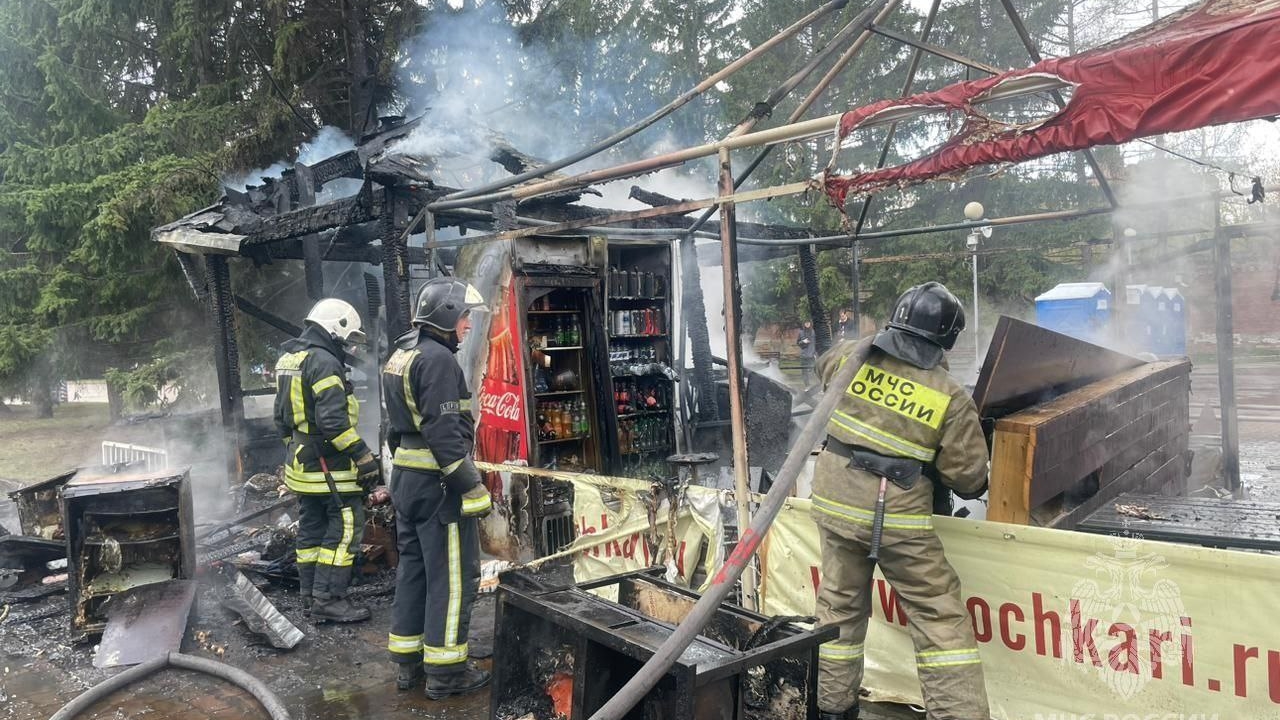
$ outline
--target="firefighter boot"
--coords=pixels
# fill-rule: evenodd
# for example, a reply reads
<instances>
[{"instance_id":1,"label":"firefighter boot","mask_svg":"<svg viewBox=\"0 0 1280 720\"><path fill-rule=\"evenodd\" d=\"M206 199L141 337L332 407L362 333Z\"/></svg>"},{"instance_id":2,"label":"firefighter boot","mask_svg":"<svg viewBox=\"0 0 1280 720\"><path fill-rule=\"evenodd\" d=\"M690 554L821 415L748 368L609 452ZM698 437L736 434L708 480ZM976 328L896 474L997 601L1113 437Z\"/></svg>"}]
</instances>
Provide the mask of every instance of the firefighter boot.
<instances>
[{"instance_id":1,"label":"firefighter boot","mask_svg":"<svg viewBox=\"0 0 1280 720\"><path fill-rule=\"evenodd\" d=\"M490 672L475 667L468 662L460 670L444 674L427 674L425 694L428 699L439 700L451 696L468 694L487 686L490 680Z\"/></svg>"},{"instance_id":2,"label":"firefighter boot","mask_svg":"<svg viewBox=\"0 0 1280 720\"><path fill-rule=\"evenodd\" d=\"M397 689L401 691L407 691L413 689L423 676L424 672L423 664L419 661L411 661L413 662L398 663L397 680Z\"/></svg>"},{"instance_id":3,"label":"firefighter boot","mask_svg":"<svg viewBox=\"0 0 1280 720\"><path fill-rule=\"evenodd\" d=\"M310 616L313 599L313 590L316 571L315 563L297 564L299 579L299 597L302 607L304 616Z\"/></svg>"},{"instance_id":4,"label":"firefighter boot","mask_svg":"<svg viewBox=\"0 0 1280 720\"><path fill-rule=\"evenodd\" d=\"M363 621L372 617L368 607L352 604L347 597L347 589L353 572L351 567L324 566L317 569L317 584L313 591L314 600L312 610L312 619L317 622L330 622L347 623Z\"/></svg>"}]
</instances>

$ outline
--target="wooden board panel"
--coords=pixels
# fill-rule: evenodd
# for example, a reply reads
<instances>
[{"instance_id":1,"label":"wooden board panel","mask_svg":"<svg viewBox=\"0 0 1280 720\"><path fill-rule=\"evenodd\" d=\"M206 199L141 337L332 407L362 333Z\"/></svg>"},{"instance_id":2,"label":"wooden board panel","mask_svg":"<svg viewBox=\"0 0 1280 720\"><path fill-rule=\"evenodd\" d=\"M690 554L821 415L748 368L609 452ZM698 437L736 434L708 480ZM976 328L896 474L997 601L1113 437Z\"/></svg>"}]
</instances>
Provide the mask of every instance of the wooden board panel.
<instances>
[{"instance_id":1,"label":"wooden board panel","mask_svg":"<svg viewBox=\"0 0 1280 720\"><path fill-rule=\"evenodd\" d=\"M1176 377L1190 374L1190 362L1183 361L1150 363L1075 390L1035 407L998 420L997 428L1028 432L1050 423L1062 428L1069 428L1105 418L1108 411L1118 405ZM1099 404L1105 401L1111 405L1105 406Z\"/></svg>"},{"instance_id":2,"label":"wooden board panel","mask_svg":"<svg viewBox=\"0 0 1280 720\"><path fill-rule=\"evenodd\" d=\"M1000 417L1075 388L1141 364L1142 360L1002 315L998 320L974 390L974 399L982 417Z\"/></svg>"},{"instance_id":3,"label":"wooden board panel","mask_svg":"<svg viewBox=\"0 0 1280 720\"><path fill-rule=\"evenodd\" d=\"M988 499L988 520L1026 525L1029 518L1028 494L1031 478L1030 470L1033 450L1032 438L1028 435L997 430L994 436Z\"/></svg>"},{"instance_id":4,"label":"wooden board panel","mask_svg":"<svg viewBox=\"0 0 1280 720\"><path fill-rule=\"evenodd\" d=\"M1156 414L1162 422L1173 411L1181 416L1188 403L1188 376L1184 375L1167 380L1129 398L1120 393L1103 398L1089 404L1085 413L1072 413L1046 423L1037 429L1037 472L1070 461L1083 449L1104 441L1118 429Z\"/></svg>"}]
</instances>

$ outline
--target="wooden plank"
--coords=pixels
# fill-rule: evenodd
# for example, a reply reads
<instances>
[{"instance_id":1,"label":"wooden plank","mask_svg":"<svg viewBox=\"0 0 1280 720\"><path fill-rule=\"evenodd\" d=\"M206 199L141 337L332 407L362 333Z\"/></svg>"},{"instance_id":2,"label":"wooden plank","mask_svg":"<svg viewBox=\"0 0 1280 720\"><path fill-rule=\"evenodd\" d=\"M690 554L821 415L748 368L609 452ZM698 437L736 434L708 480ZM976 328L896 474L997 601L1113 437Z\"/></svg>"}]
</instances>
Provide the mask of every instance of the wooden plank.
<instances>
[{"instance_id":1,"label":"wooden plank","mask_svg":"<svg viewBox=\"0 0 1280 720\"><path fill-rule=\"evenodd\" d=\"M1189 401L1187 386L1187 376L1170 379L1141 393L1125 399L1117 398L1113 404L1106 399L1090 404L1084 413L1074 413L1046 424L1037 429L1037 470L1053 467L1071 459L1080 449L1101 442L1115 431L1137 419L1153 415L1163 415L1180 407L1185 408Z\"/></svg>"},{"instance_id":2,"label":"wooden plank","mask_svg":"<svg viewBox=\"0 0 1280 720\"><path fill-rule=\"evenodd\" d=\"M1086 517L1127 491L1134 489L1134 485L1168 462L1170 453L1165 445L1150 454L1132 468L1121 475L1113 482L1101 487L1097 493L1075 508L1068 510L1052 521L1051 526L1064 529L1073 529ZM1181 459L1180 453L1176 458Z\"/></svg>"},{"instance_id":3,"label":"wooden plank","mask_svg":"<svg viewBox=\"0 0 1280 720\"><path fill-rule=\"evenodd\" d=\"M1025 434L1002 431L998 427L994 435L988 501L988 520L1027 525L1030 515L1029 492L1031 476L1030 468L1034 449L1033 439Z\"/></svg>"},{"instance_id":4,"label":"wooden plank","mask_svg":"<svg viewBox=\"0 0 1280 720\"><path fill-rule=\"evenodd\" d=\"M1141 441L1125 449L1110 459L1100 468L1096 471L1099 475L1100 484L1106 484L1112 482L1122 473L1130 468L1151 452L1153 448L1157 448L1166 444L1180 435L1185 435L1185 428L1180 429L1180 422L1174 418L1157 427L1153 432Z\"/></svg>"},{"instance_id":5,"label":"wooden plank","mask_svg":"<svg viewBox=\"0 0 1280 720\"><path fill-rule=\"evenodd\" d=\"M1001 419L998 426L1010 429L1018 428L1035 429L1050 423L1059 424L1063 427L1070 427L1088 421L1089 404L1105 400L1117 404L1140 394L1177 376L1190 374L1190 363L1186 361L1172 361L1147 364L1094 383L1065 394L1046 403Z\"/></svg>"},{"instance_id":6,"label":"wooden plank","mask_svg":"<svg viewBox=\"0 0 1280 720\"><path fill-rule=\"evenodd\" d=\"M1085 477L1099 469L1111 458L1134 446L1152 448L1143 442L1159 430L1152 425L1157 421L1153 415L1146 415L1115 431L1102 441L1080 450L1074 458L1053 468L1037 469L1034 460L1030 498L1033 508L1069 489Z\"/></svg>"}]
</instances>

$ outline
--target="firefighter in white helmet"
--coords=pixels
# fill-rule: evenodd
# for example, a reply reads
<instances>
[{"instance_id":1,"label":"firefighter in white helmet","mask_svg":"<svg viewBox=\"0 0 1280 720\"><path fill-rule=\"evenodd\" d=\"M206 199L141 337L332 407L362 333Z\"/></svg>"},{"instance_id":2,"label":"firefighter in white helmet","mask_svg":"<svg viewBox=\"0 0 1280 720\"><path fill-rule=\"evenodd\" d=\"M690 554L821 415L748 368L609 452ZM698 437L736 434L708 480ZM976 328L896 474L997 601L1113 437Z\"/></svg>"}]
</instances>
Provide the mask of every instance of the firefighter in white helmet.
<instances>
[{"instance_id":1,"label":"firefighter in white helmet","mask_svg":"<svg viewBox=\"0 0 1280 720\"><path fill-rule=\"evenodd\" d=\"M369 619L369 608L352 604L346 597L355 558L360 546L364 522L364 495L380 483L379 463L357 431L358 403L347 375L349 359L366 341L359 315L349 303L329 297L316 303L305 318L306 327L298 338L286 342L276 366L277 391L274 409L274 420L286 445L285 484L299 497L300 515L296 546L301 596L305 610L317 621L352 622Z\"/></svg>"},{"instance_id":2,"label":"firefighter in white helmet","mask_svg":"<svg viewBox=\"0 0 1280 720\"><path fill-rule=\"evenodd\" d=\"M446 276L428 281L417 295L412 330L396 340L396 348L383 369L382 380L393 459L392 501L396 509L399 561L388 648L398 667L398 688L411 690L426 671L426 696L433 700L477 691L488 683L490 673L470 665L467 641L471 613L479 582L479 540L477 520L491 510L491 498L472 459L475 427L471 395L454 354L470 328L470 313L487 310L479 293L471 284Z\"/></svg>"}]
</instances>

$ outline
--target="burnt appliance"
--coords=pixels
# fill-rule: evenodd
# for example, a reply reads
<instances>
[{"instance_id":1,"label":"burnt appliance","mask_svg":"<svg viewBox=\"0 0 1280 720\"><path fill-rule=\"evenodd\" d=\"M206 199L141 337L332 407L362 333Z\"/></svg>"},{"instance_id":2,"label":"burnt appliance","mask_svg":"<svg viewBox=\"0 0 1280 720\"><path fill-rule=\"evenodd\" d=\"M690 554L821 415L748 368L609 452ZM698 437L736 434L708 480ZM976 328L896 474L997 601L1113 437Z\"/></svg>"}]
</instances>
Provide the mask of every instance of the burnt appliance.
<instances>
[{"instance_id":1,"label":"burnt appliance","mask_svg":"<svg viewBox=\"0 0 1280 720\"><path fill-rule=\"evenodd\" d=\"M129 470L114 472L105 468L79 471L61 490L63 525L68 561L68 590L72 637L81 638L102 632L106 626L112 599L135 587L177 579L193 579L195 572L194 520L188 468L149 471Z\"/></svg>"},{"instance_id":2,"label":"burnt appliance","mask_svg":"<svg viewBox=\"0 0 1280 720\"><path fill-rule=\"evenodd\" d=\"M649 569L564 587L546 588L517 573L504 578L498 592L495 646L508 649L495 657L490 716L499 720L523 718L585 720L622 688L690 612L699 595L661 580L661 569ZM645 698L626 717L630 720L661 718L672 720L739 720L746 719L797 720L816 717L817 650L820 644L837 637L836 627L807 629L726 604L717 609L711 621Z\"/></svg>"}]
</instances>

